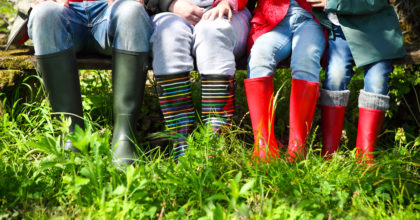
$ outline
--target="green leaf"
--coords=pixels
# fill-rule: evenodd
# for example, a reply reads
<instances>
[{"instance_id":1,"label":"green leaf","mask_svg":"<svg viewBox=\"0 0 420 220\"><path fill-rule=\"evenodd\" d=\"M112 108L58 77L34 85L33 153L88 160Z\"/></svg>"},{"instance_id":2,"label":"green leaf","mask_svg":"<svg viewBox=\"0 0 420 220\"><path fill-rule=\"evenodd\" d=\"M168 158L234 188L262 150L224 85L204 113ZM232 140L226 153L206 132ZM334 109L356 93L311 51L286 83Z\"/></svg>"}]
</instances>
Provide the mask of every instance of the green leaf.
<instances>
[{"instance_id":1,"label":"green leaf","mask_svg":"<svg viewBox=\"0 0 420 220\"><path fill-rule=\"evenodd\" d=\"M416 138L414 143L414 147L419 146L420 144L420 136Z\"/></svg>"},{"instance_id":2,"label":"green leaf","mask_svg":"<svg viewBox=\"0 0 420 220\"><path fill-rule=\"evenodd\" d=\"M38 150L44 153L51 154L57 156L61 156L61 152L60 145L58 138L56 138L50 135L51 134L46 134L46 135L36 142L28 142L30 143L28 144L34 148L40 149Z\"/></svg>"},{"instance_id":3,"label":"green leaf","mask_svg":"<svg viewBox=\"0 0 420 220\"><path fill-rule=\"evenodd\" d=\"M78 176L76 176L75 179L75 185L79 186L86 185L91 181L87 178L85 178Z\"/></svg>"},{"instance_id":4,"label":"green leaf","mask_svg":"<svg viewBox=\"0 0 420 220\"><path fill-rule=\"evenodd\" d=\"M232 197L236 200L239 196L239 191L237 183L232 179L230 181L231 193Z\"/></svg>"},{"instance_id":5,"label":"green leaf","mask_svg":"<svg viewBox=\"0 0 420 220\"><path fill-rule=\"evenodd\" d=\"M153 206L150 208L149 209L149 210L144 213L145 215L151 217L155 217L156 211L157 211L157 207Z\"/></svg>"},{"instance_id":6,"label":"green leaf","mask_svg":"<svg viewBox=\"0 0 420 220\"><path fill-rule=\"evenodd\" d=\"M88 127L85 131L78 126L75 126L75 130L70 136L69 134L69 139L71 140L73 145L86 155L88 154L89 149L89 145L92 135Z\"/></svg>"},{"instance_id":7,"label":"green leaf","mask_svg":"<svg viewBox=\"0 0 420 220\"><path fill-rule=\"evenodd\" d=\"M222 207L221 208L220 204L216 204L216 207L213 212L213 220L220 220L224 219L224 211Z\"/></svg>"},{"instance_id":8,"label":"green leaf","mask_svg":"<svg viewBox=\"0 0 420 220\"><path fill-rule=\"evenodd\" d=\"M242 172L241 171L239 172L238 173L235 177L234 179L236 183L240 183L239 182L242 176Z\"/></svg>"},{"instance_id":9,"label":"green leaf","mask_svg":"<svg viewBox=\"0 0 420 220\"><path fill-rule=\"evenodd\" d=\"M222 200L228 201L228 197L225 195L220 194L217 194L213 195L207 198L206 201L209 201Z\"/></svg>"},{"instance_id":10,"label":"green leaf","mask_svg":"<svg viewBox=\"0 0 420 220\"><path fill-rule=\"evenodd\" d=\"M250 188L252 188L255 183L255 179L252 179L252 180L248 182L243 186L241 188L239 194L239 196L244 197L245 197L250 193L248 192Z\"/></svg>"},{"instance_id":11,"label":"green leaf","mask_svg":"<svg viewBox=\"0 0 420 220\"><path fill-rule=\"evenodd\" d=\"M113 189L112 195L120 195L124 194L124 193L126 189L127 188L123 185L119 185L114 191Z\"/></svg>"},{"instance_id":12,"label":"green leaf","mask_svg":"<svg viewBox=\"0 0 420 220\"><path fill-rule=\"evenodd\" d=\"M88 167L84 167L80 170L80 174L84 176L85 177L92 179L92 180L96 178L94 174L92 173L91 169L88 168Z\"/></svg>"}]
</instances>

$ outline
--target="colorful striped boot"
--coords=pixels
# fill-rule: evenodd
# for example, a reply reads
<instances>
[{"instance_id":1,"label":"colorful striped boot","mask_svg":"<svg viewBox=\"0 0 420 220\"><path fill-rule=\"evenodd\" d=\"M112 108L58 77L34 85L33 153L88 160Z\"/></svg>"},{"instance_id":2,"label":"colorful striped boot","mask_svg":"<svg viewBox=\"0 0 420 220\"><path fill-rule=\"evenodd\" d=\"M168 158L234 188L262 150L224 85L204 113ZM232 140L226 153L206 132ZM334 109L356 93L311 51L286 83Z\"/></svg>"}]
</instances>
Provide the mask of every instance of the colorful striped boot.
<instances>
[{"instance_id":1,"label":"colorful striped boot","mask_svg":"<svg viewBox=\"0 0 420 220\"><path fill-rule=\"evenodd\" d=\"M233 76L223 75L202 75L202 117L204 125L210 124L214 132L219 133L223 127L229 127L231 124L231 118L234 112L235 106L234 107L235 95L234 97L235 89L235 82Z\"/></svg>"},{"instance_id":2,"label":"colorful striped boot","mask_svg":"<svg viewBox=\"0 0 420 220\"><path fill-rule=\"evenodd\" d=\"M184 155L185 151L188 146L186 143L186 137L190 134L193 129L194 120L195 116L193 103L192 100L189 73L179 73L181 74L161 75L156 77L157 86L156 88L159 99L160 106L163 114L165 123L170 133L179 136L174 139L174 147L173 149L175 158Z\"/></svg>"}]
</instances>

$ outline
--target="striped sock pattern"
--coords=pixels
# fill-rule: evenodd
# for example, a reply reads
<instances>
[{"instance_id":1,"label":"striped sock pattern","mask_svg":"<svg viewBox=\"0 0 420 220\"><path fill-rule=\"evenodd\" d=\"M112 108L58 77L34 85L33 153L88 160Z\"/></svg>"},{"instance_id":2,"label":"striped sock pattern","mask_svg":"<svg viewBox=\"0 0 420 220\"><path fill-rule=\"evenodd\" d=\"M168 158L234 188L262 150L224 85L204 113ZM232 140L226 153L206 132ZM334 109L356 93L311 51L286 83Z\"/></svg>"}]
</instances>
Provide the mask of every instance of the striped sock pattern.
<instances>
[{"instance_id":1,"label":"striped sock pattern","mask_svg":"<svg viewBox=\"0 0 420 220\"><path fill-rule=\"evenodd\" d=\"M231 122L231 118L234 112L235 90L235 82L233 76L221 75L202 75L202 117L204 124L211 124L213 131L220 132L223 126L224 127L230 126Z\"/></svg>"},{"instance_id":2,"label":"striped sock pattern","mask_svg":"<svg viewBox=\"0 0 420 220\"><path fill-rule=\"evenodd\" d=\"M176 138L174 142L174 148L173 150L176 158L185 154L185 151L188 146L185 140L185 137L192 132L195 115L194 114L194 108L192 100L189 73L183 73L179 74L156 76L157 85L156 89L159 97L159 102L164 118L165 123L171 134L183 135L183 137Z\"/></svg>"}]
</instances>

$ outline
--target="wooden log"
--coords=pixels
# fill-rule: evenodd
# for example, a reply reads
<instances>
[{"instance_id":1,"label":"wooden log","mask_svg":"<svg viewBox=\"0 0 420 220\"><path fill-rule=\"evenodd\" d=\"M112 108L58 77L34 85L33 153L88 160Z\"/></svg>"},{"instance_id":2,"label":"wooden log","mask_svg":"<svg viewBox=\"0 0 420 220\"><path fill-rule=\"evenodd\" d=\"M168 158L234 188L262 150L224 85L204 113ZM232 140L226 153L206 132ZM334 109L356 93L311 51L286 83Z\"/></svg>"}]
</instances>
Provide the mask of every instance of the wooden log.
<instances>
[{"instance_id":1,"label":"wooden log","mask_svg":"<svg viewBox=\"0 0 420 220\"><path fill-rule=\"evenodd\" d=\"M6 52L0 48L0 70L31 70L35 69L36 62L33 53L33 48L29 47L21 47L19 48L12 49ZM81 69L93 69L108 70L112 68L112 61L111 57L95 55L79 55L77 60L78 68ZM393 61L394 64L420 64L420 45L405 45L408 54L404 57ZM246 61L245 57L237 60L237 70L246 70ZM280 62L277 68L288 68L290 64L290 59Z\"/></svg>"},{"instance_id":2,"label":"wooden log","mask_svg":"<svg viewBox=\"0 0 420 220\"><path fill-rule=\"evenodd\" d=\"M33 47L20 47L14 48L8 51L4 51L4 47L0 46L0 91L4 91L5 89L14 85L28 75L36 73L35 72L36 61L34 55ZM92 55L79 55L77 61L78 69L86 69L109 70L112 68L112 61L111 57ZM405 45L408 54L403 58L394 60L393 63L398 65L409 64L420 64L420 45ZM246 58L237 59L237 70L246 70ZM290 58L278 64L277 68L289 68L290 62ZM148 66L151 68L151 64Z\"/></svg>"}]
</instances>

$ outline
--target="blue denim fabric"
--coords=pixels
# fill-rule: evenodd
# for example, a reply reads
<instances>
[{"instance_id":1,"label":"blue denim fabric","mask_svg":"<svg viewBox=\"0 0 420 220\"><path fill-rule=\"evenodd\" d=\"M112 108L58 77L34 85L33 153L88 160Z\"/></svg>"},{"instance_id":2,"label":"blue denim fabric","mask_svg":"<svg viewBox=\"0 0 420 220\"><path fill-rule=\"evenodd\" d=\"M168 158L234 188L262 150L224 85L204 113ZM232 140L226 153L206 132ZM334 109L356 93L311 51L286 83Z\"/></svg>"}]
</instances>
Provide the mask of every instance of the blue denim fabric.
<instances>
[{"instance_id":1,"label":"blue denim fabric","mask_svg":"<svg viewBox=\"0 0 420 220\"><path fill-rule=\"evenodd\" d=\"M150 19L143 5L136 1L130 0L118 0L109 6L106 0L98 1L71 2L69 7L50 1L43 2L34 7L30 16L28 26L28 33L33 41L36 55L44 55L59 52L73 47L76 52L83 51L95 52L110 55L113 48L121 50L136 52L145 52L149 51L149 39L153 31Z\"/></svg>"},{"instance_id":2,"label":"blue denim fabric","mask_svg":"<svg viewBox=\"0 0 420 220\"><path fill-rule=\"evenodd\" d=\"M347 86L351 79L354 73L353 69L354 61L350 49L340 26L333 26L334 38L329 40L329 47L327 51L327 59L328 65L326 71L326 78L323 84L323 89L338 91L343 90L347 90ZM364 71L364 91L372 93L386 95L388 92L388 76L393 70L392 62L389 60L384 60L367 65L362 67Z\"/></svg>"},{"instance_id":3,"label":"blue denim fabric","mask_svg":"<svg viewBox=\"0 0 420 220\"><path fill-rule=\"evenodd\" d=\"M202 74L215 74L234 75L235 71L235 57L240 57L246 54L246 41L249 30L249 21L251 14L247 8L234 14L231 21L224 19L207 20L201 19L198 24L194 26L189 24L187 20L171 12L165 12L152 16L152 21L154 28L154 32L151 38L151 42L153 51L153 66L154 74L159 75L167 75L188 72L194 69L194 60L195 58L198 71Z\"/></svg>"},{"instance_id":4,"label":"blue denim fabric","mask_svg":"<svg viewBox=\"0 0 420 220\"><path fill-rule=\"evenodd\" d=\"M252 48L248 61L248 78L253 78L273 75L275 68L280 61L286 59L291 54L291 66L293 78L315 82L319 82L320 62L325 46L325 40L322 28L319 24L314 21L312 15L308 12L300 7L294 0L291 0L289 9L286 16L275 28L259 37L255 42Z\"/></svg>"}]
</instances>

